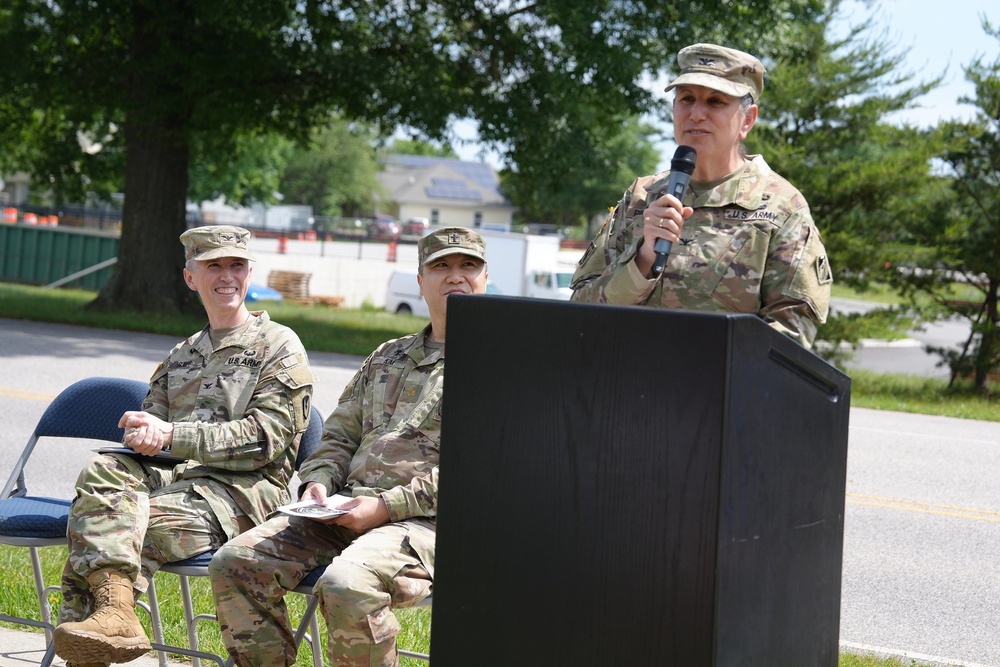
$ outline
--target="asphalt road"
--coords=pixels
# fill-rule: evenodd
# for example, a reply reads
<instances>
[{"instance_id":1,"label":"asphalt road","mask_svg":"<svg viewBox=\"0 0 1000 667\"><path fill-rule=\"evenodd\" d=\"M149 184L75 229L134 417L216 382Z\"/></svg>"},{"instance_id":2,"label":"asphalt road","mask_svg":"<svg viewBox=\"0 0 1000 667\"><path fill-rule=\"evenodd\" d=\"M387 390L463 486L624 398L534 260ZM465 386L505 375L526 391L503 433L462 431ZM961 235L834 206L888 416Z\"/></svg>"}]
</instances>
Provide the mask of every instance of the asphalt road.
<instances>
[{"instance_id":1,"label":"asphalt road","mask_svg":"<svg viewBox=\"0 0 1000 667\"><path fill-rule=\"evenodd\" d=\"M1000 535L1000 424L853 408L851 413L840 640L845 648L901 656L926 664L1000 667ZM176 341L168 337L0 319L0 409L5 418L0 434L0 460L5 471L19 453L38 418L55 395L72 381L99 374L145 379ZM31 494L65 496L91 448L56 442L27 471ZM362 358L313 352L310 357L319 380L313 402L327 416Z\"/></svg>"},{"instance_id":2,"label":"asphalt road","mask_svg":"<svg viewBox=\"0 0 1000 667\"><path fill-rule=\"evenodd\" d=\"M856 350L850 360L844 364L846 370L859 369L870 370L882 373L908 374L948 379L951 375L948 367L939 365L940 356L926 352L925 346L945 347L957 349L964 344L970 333L970 323L960 317L925 325L917 330L908 332L908 338L892 342L867 340ZM873 307L873 303L846 299L832 299L831 310L846 313L867 311Z\"/></svg>"}]
</instances>

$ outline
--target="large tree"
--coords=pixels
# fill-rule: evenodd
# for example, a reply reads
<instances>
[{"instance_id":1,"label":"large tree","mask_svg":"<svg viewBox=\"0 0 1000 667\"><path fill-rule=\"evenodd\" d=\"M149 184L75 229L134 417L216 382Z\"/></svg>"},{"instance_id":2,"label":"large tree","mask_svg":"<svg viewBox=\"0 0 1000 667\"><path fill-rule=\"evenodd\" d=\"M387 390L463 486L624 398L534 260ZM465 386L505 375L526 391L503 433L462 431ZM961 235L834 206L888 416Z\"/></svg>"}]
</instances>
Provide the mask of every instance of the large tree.
<instances>
[{"instance_id":1,"label":"large tree","mask_svg":"<svg viewBox=\"0 0 1000 667\"><path fill-rule=\"evenodd\" d=\"M173 311L194 301L180 277L177 238L183 227L192 145L212 146L219 161L239 137L277 133L302 140L334 110L349 119L372 121L387 131L404 125L431 139L444 138L451 118L476 118L482 140L498 145L506 160L550 192L573 185L560 178L574 152L561 149L602 136L587 131L650 109L653 97L640 81L669 68L679 47L702 38L747 47L755 37L814 14L823 0L759 0L751 5L710 1L554 0L545 3L514 0L228 0L159 2L155 0L7 0L0 12L0 38L7 58L0 72L0 150L12 141L40 136L32 128L50 126L49 142L34 144L19 167L38 175L58 175L87 166L70 140L76 134L104 138L125 154L125 202L121 249L115 273L97 300L101 306Z\"/></svg>"},{"instance_id":2,"label":"large tree","mask_svg":"<svg viewBox=\"0 0 1000 667\"><path fill-rule=\"evenodd\" d=\"M965 317L971 324L971 336L961 349L934 348L950 365L953 378L970 374L977 390L987 391L989 378L1000 368L1000 245L1000 54L989 58L981 55L964 68L966 78L974 85L974 97L960 100L976 106L975 118L967 121L954 120L942 123L937 129L937 135L944 145L941 155L945 165L940 180L948 189L932 215L910 229L917 252L911 252L908 262L888 276L903 292L928 295L945 315ZM1000 41L1000 29L983 19L983 30Z\"/></svg>"},{"instance_id":3,"label":"large tree","mask_svg":"<svg viewBox=\"0 0 1000 667\"><path fill-rule=\"evenodd\" d=\"M762 153L770 165L802 191L824 239L837 282L865 289L874 280L883 280L886 266L894 266L912 251L912 226L927 218L940 191L930 167L937 147L925 130L894 123L892 114L918 104L920 97L940 82L938 78L920 82L901 68L904 55L870 22L857 23L839 38L834 29L839 3L833 2L828 12L811 23L798 23L785 43L786 51L765 62L768 71L757 124L746 140L749 152ZM842 318L820 328L819 339L856 342L865 330L862 326L846 326ZM879 326L894 319L878 312Z\"/></svg>"}]
</instances>

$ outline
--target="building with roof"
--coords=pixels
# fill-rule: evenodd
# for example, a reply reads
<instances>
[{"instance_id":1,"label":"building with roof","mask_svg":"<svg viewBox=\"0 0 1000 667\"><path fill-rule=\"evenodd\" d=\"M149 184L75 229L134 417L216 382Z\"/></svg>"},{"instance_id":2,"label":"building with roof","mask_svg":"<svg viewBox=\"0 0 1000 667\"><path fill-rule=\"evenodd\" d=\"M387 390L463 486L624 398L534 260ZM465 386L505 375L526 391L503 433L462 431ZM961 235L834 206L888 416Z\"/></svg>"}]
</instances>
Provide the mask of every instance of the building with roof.
<instances>
[{"instance_id":1,"label":"building with roof","mask_svg":"<svg viewBox=\"0 0 1000 667\"><path fill-rule=\"evenodd\" d=\"M384 191L379 206L379 213L390 213L401 221L417 218L427 218L433 226L461 226L473 228L509 231L513 214L513 205L500 191L500 180L492 167L484 163L462 161L458 159L411 155L390 155L385 158L384 169L377 175Z\"/></svg>"}]
</instances>

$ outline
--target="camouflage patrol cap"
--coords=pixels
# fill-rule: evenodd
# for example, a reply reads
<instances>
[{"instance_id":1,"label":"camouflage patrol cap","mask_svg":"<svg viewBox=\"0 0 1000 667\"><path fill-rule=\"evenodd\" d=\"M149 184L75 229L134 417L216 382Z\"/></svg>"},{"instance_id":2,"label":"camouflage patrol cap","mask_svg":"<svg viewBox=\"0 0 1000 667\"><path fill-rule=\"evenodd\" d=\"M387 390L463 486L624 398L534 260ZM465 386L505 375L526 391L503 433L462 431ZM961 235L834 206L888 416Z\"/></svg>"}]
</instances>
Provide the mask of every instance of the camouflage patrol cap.
<instances>
[{"instance_id":1,"label":"camouflage patrol cap","mask_svg":"<svg viewBox=\"0 0 1000 667\"><path fill-rule=\"evenodd\" d=\"M683 48L678 54L677 61L681 74L665 88L665 92L681 85L697 85L707 87L737 97L750 94L755 104L763 91L764 66L756 57L737 50L711 44L697 44Z\"/></svg>"},{"instance_id":2,"label":"camouflage patrol cap","mask_svg":"<svg viewBox=\"0 0 1000 667\"><path fill-rule=\"evenodd\" d=\"M463 227L445 227L433 231L418 241L418 257L420 265L425 265L432 261L445 256L458 253L468 255L486 261L486 246L484 238L474 231Z\"/></svg>"},{"instance_id":3,"label":"camouflage patrol cap","mask_svg":"<svg viewBox=\"0 0 1000 667\"><path fill-rule=\"evenodd\" d=\"M227 257L238 257L250 260L255 260L254 256L248 251L247 246L251 233L244 228L233 226L205 226L189 229L180 235L180 239L185 248L185 259L202 261Z\"/></svg>"}]
</instances>

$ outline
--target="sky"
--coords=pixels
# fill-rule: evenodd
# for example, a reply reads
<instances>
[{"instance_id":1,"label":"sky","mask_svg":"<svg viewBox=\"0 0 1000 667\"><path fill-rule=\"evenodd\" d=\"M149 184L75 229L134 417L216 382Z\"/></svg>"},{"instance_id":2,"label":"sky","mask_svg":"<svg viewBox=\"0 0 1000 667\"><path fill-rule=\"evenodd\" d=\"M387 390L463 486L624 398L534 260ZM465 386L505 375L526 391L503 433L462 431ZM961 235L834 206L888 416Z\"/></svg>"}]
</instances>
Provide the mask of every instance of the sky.
<instances>
[{"instance_id":1,"label":"sky","mask_svg":"<svg viewBox=\"0 0 1000 667\"><path fill-rule=\"evenodd\" d=\"M1000 3L994 0L879 0L869 9L861 0L848 0L843 4L842 15L852 25L871 15L875 17L876 29L884 27L895 52L908 50L904 68L916 75L916 80L929 79L944 74L944 79L937 89L920 99L918 108L897 114L892 119L923 127L931 126L944 119L972 118L972 106L958 104L958 97L973 94L972 86L965 80L962 68L981 54L990 63L1000 54L1000 42L982 31L980 17L984 15L996 26L1000 23ZM481 144L454 145L459 158L478 161ZM666 169L676 146L671 139L657 144L661 154L659 169ZM461 120L456 126L458 136L471 139L475 137L475 125ZM496 153L488 153L482 158L498 170L501 163ZM766 113L766 87L761 112Z\"/></svg>"}]
</instances>

